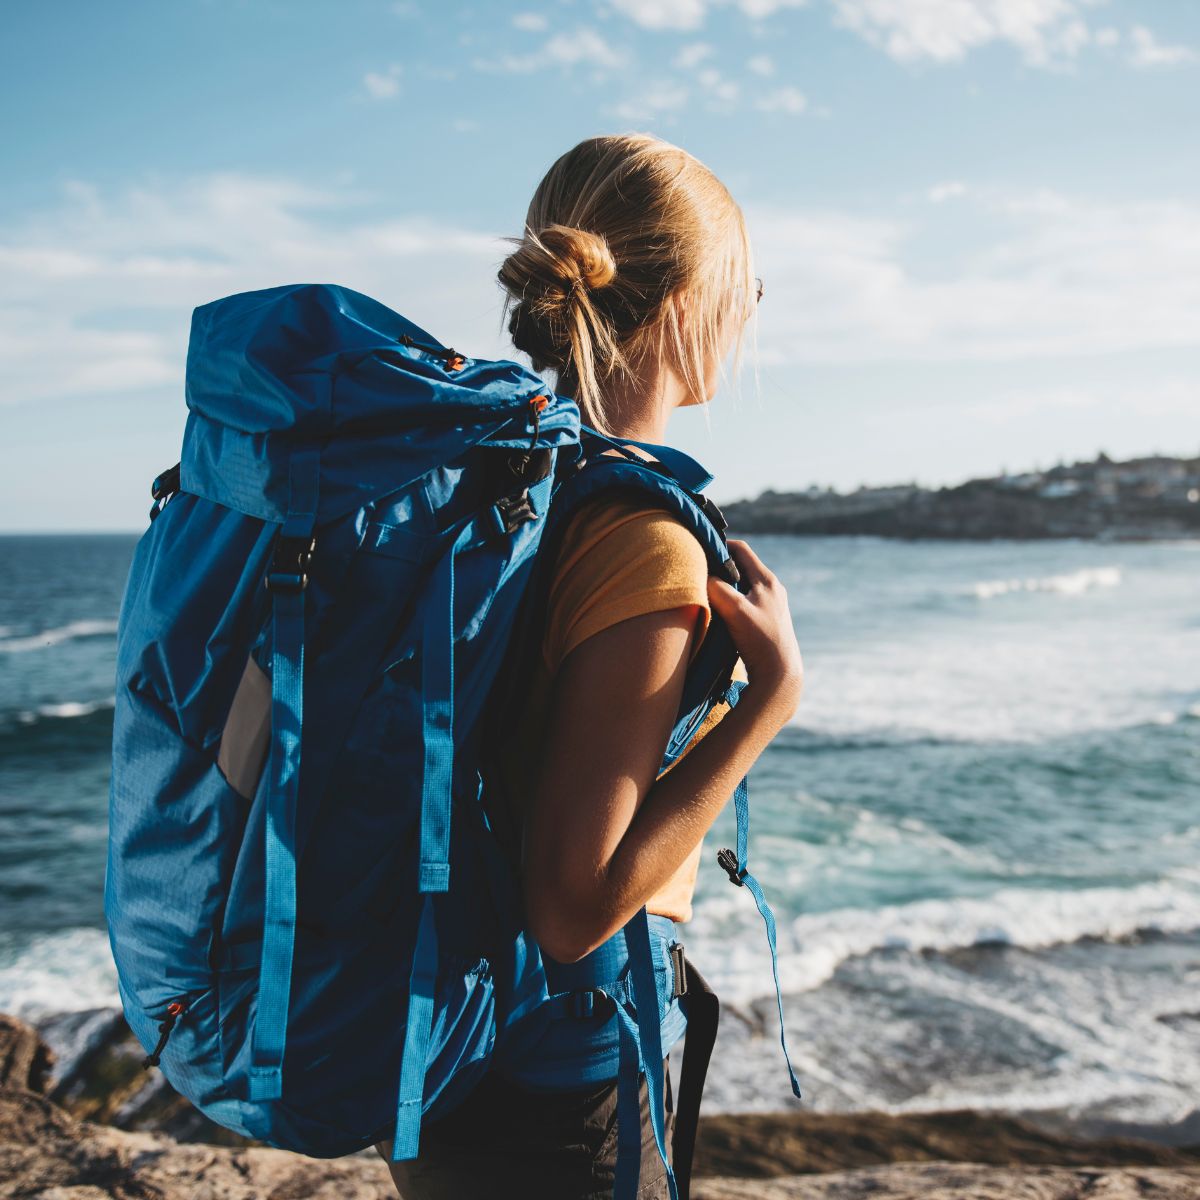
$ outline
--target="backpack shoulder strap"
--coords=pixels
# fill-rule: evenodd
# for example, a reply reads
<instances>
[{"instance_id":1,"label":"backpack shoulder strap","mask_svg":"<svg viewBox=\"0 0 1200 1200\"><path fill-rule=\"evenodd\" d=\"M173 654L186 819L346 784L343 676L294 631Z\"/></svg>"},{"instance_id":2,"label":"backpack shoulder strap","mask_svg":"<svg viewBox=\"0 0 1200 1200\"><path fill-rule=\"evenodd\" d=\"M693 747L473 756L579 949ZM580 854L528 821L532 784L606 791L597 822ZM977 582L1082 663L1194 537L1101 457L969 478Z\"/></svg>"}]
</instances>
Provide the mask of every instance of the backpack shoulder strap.
<instances>
[{"instance_id":1,"label":"backpack shoulder strap","mask_svg":"<svg viewBox=\"0 0 1200 1200\"><path fill-rule=\"evenodd\" d=\"M547 519L533 570L490 707L492 716L484 739L493 762L528 687L532 662L536 661L537 640L545 626L551 579L561 542L571 518L588 498L616 492L637 495L649 506L657 506L675 515L699 539L708 559L710 572L736 583L739 577L724 538L726 523L717 506L700 492L713 478L698 462L680 450L650 443L615 440L583 426L579 453L570 461L560 457ZM687 673L678 722L710 698L719 699L730 684L737 653L722 621L714 614L707 634ZM513 863L519 862L519 838L502 804L485 803L488 823L505 846ZM658 460L651 463L627 450L631 444L655 454ZM620 451L620 456L602 453L610 447Z\"/></svg>"},{"instance_id":2,"label":"backpack shoulder strap","mask_svg":"<svg viewBox=\"0 0 1200 1200\"><path fill-rule=\"evenodd\" d=\"M321 455L315 448L298 448L292 452L289 467L288 513L277 536L273 564L265 581L272 595L272 697L266 809L264 921L258 1000L251 1049L250 1100L260 1101L280 1098L290 995L296 918L296 814L303 741L303 693L307 567L314 545Z\"/></svg>"}]
</instances>

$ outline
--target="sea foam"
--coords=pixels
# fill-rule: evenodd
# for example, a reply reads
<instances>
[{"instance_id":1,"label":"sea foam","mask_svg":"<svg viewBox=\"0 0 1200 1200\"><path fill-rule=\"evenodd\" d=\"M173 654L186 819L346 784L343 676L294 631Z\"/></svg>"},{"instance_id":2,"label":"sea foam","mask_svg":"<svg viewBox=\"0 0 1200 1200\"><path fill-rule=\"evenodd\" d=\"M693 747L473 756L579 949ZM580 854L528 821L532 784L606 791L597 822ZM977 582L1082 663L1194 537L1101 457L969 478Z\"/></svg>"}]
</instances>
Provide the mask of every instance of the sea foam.
<instances>
[{"instance_id":1,"label":"sea foam","mask_svg":"<svg viewBox=\"0 0 1200 1200\"><path fill-rule=\"evenodd\" d=\"M51 647L74 640L116 634L117 622L109 620L77 620L62 626L49 629L28 636L0 638L0 653L23 653Z\"/></svg>"},{"instance_id":2,"label":"sea foam","mask_svg":"<svg viewBox=\"0 0 1200 1200\"><path fill-rule=\"evenodd\" d=\"M882 950L945 951L997 943L1035 949L1092 938L1118 940L1143 929L1176 934L1200 928L1200 889L1167 880L1125 888L1092 888L1069 891L1008 887L985 897L928 899L870 909L851 908L804 914L780 924L780 980L786 993L799 993L819 988L848 959ZM698 901L688 932L696 947L696 962L703 962L717 989L732 1000L747 1003L769 994L771 978L764 936L757 912L738 895Z\"/></svg>"},{"instance_id":3,"label":"sea foam","mask_svg":"<svg viewBox=\"0 0 1200 1200\"><path fill-rule=\"evenodd\" d=\"M1095 588L1118 586L1121 582L1121 571L1119 567L1105 567L1083 568L1070 572L1039 577L999 579L976 582L967 589L965 593L980 599L988 599L998 596L1018 592L1051 592L1066 595L1077 595Z\"/></svg>"},{"instance_id":4,"label":"sea foam","mask_svg":"<svg viewBox=\"0 0 1200 1200\"><path fill-rule=\"evenodd\" d=\"M111 697L90 701L68 701L41 705L32 710L24 710L17 714L17 721L21 724L32 724L40 720L62 720L89 716L97 712L115 708L115 697Z\"/></svg>"},{"instance_id":5,"label":"sea foam","mask_svg":"<svg viewBox=\"0 0 1200 1200\"><path fill-rule=\"evenodd\" d=\"M31 1021L52 1013L119 1006L115 967L105 930L92 927L79 927L46 934L19 948L0 945L0 1010Z\"/></svg>"}]
</instances>

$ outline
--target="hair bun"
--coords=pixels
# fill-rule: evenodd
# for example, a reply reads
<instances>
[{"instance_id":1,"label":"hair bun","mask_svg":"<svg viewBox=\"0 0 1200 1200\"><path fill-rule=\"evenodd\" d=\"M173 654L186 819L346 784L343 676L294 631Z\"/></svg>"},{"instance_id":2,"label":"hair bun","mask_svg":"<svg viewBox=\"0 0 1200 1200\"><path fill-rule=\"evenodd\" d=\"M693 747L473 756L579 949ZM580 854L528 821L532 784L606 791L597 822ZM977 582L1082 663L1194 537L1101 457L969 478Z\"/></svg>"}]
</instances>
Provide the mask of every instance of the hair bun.
<instances>
[{"instance_id":1,"label":"hair bun","mask_svg":"<svg viewBox=\"0 0 1200 1200\"><path fill-rule=\"evenodd\" d=\"M582 229L555 224L536 231L528 231L502 265L499 275L501 281L516 299L566 300L577 288L598 289L609 285L617 275L616 260L603 236Z\"/></svg>"},{"instance_id":2,"label":"hair bun","mask_svg":"<svg viewBox=\"0 0 1200 1200\"><path fill-rule=\"evenodd\" d=\"M539 232L540 240L557 254L565 270L564 277L568 287L575 285L577 281L590 289L599 289L611 283L617 272L616 262L607 242L602 236L585 230L559 225L552 225Z\"/></svg>"}]
</instances>

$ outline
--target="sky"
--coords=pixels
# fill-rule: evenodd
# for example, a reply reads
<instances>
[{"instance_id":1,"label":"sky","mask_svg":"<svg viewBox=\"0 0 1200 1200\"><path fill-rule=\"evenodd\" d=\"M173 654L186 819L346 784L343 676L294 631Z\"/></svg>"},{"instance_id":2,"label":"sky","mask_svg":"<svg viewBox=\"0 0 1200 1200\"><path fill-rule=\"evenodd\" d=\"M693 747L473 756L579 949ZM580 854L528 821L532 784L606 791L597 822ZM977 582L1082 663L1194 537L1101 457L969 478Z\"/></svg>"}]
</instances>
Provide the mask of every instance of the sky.
<instances>
[{"instance_id":1,"label":"sky","mask_svg":"<svg viewBox=\"0 0 1200 1200\"><path fill-rule=\"evenodd\" d=\"M370 294L473 357L518 358L503 332L497 270L542 174L572 144L599 133L649 131L687 148L721 177L745 211L765 292L744 369L709 405L673 415L667 437L708 466L718 503L774 490L916 482L930 487L1094 457L1200 453L1200 4L1190 0L624 0L459 4L451 0L175 0L5 5L0 33L0 531L142 529L151 478L178 459L184 418L183 373L191 309L225 294L298 281L336 282Z\"/></svg>"}]
</instances>

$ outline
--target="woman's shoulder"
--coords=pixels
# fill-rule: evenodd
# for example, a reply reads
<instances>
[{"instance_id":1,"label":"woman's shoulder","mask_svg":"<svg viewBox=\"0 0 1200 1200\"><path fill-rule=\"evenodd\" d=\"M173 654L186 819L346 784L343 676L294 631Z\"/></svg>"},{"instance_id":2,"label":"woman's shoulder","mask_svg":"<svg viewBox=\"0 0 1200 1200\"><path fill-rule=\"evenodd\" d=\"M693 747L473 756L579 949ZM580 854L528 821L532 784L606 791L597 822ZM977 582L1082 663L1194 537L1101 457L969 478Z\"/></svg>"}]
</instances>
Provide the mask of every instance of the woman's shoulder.
<instances>
[{"instance_id":1,"label":"woman's shoulder","mask_svg":"<svg viewBox=\"0 0 1200 1200\"><path fill-rule=\"evenodd\" d=\"M696 606L701 637L708 624L707 557L698 539L675 515L639 496L617 493L589 498L569 520L556 562L550 592L546 644L547 663L554 664L587 636L629 617L685 606Z\"/></svg>"},{"instance_id":2,"label":"woman's shoulder","mask_svg":"<svg viewBox=\"0 0 1200 1200\"><path fill-rule=\"evenodd\" d=\"M558 563L560 571L570 570L584 558L603 559L615 554L628 557L639 552L665 558L676 568L672 573L685 570L692 576L707 577L707 561L703 547L695 536L674 513L654 503L647 497L627 492L615 492L591 497L583 501L567 522Z\"/></svg>"}]
</instances>

